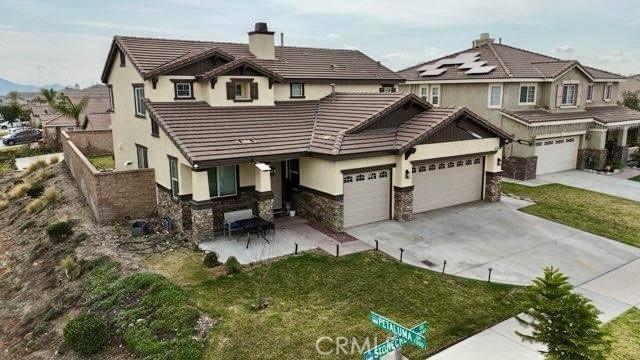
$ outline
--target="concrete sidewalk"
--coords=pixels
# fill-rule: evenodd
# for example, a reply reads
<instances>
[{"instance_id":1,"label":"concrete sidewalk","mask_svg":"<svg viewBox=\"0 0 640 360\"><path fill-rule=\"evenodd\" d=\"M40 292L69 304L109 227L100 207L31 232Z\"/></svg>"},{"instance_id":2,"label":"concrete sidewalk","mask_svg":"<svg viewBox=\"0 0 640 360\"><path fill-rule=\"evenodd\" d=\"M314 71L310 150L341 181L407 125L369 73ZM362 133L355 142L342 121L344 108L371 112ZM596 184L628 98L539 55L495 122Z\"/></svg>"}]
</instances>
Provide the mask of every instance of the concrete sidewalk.
<instances>
[{"instance_id":1,"label":"concrete sidewalk","mask_svg":"<svg viewBox=\"0 0 640 360\"><path fill-rule=\"evenodd\" d=\"M545 359L538 351L544 348L539 345L523 342L515 332L529 333L514 318L510 318L463 341L431 357L430 359L443 360L524 359ZM574 291L583 295L590 299L602 313L599 317L601 321L606 322L618 316L631 308L640 306L640 284L637 280L637 276L640 272L640 258L630 262L577 286Z\"/></svg>"},{"instance_id":2,"label":"concrete sidewalk","mask_svg":"<svg viewBox=\"0 0 640 360\"><path fill-rule=\"evenodd\" d=\"M576 170L570 170L561 172L539 175L535 179L524 181L515 180L507 178L502 179L506 182L510 182L530 186L538 186L547 184L556 183L610 195L636 201L640 201L640 182L626 179L615 176L602 175Z\"/></svg>"},{"instance_id":3,"label":"concrete sidewalk","mask_svg":"<svg viewBox=\"0 0 640 360\"><path fill-rule=\"evenodd\" d=\"M43 160L48 163L52 157L57 157L59 161L64 161L64 153L60 152L61 153L56 153L34 156L30 157L16 158L15 160L16 168L19 170L23 170L27 168L32 164L39 160Z\"/></svg>"}]
</instances>

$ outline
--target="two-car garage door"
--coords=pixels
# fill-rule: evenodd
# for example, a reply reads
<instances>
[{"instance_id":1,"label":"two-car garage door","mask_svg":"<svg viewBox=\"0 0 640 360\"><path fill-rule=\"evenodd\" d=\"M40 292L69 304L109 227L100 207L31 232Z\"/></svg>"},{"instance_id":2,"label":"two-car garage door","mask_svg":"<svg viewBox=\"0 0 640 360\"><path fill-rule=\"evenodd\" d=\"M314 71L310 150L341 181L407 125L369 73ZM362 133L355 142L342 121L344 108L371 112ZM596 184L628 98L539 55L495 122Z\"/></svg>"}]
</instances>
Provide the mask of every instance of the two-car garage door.
<instances>
[{"instance_id":1,"label":"two-car garage door","mask_svg":"<svg viewBox=\"0 0 640 360\"><path fill-rule=\"evenodd\" d=\"M536 175L538 175L566 170L575 169L577 164L578 144L577 137L568 137L564 138L550 139L536 141L535 154L537 157L537 162Z\"/></svg>"},{"instance_id":2,"label":"two-car garage door","mask_svg":"<svg viewBox=\"0 0 640 360\"><path fill-rule=\"evenodd\" d=\"M483 177L483 159L480 155L474 157L465 157L436 161L427 162L414 165L413 173L414 193L413 209L415 213L441 208L482 199Z\"/></svg>"}]
</instances>

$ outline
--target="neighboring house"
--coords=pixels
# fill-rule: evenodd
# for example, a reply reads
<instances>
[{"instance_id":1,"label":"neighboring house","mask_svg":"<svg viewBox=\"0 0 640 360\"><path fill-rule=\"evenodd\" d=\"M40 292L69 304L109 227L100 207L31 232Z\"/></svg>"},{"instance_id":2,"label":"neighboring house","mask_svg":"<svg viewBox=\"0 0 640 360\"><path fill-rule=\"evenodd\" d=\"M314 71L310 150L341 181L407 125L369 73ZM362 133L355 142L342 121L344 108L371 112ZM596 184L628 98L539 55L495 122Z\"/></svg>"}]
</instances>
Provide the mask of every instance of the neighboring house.
<instances>
[{"instance_id":1,"label":"neighboring house","mask_svg":"<svg viewBox=\"0 0 640 360\"><path fill-rule=\"evenodd\" d=\"M110 125L111 108L109 89L104 85L98 84L82 89L77 89L67 88L60 91L61 94L68 96L73 103L77 103L86 96L89 100L86 108L80 117L80 129L88 129L93 130L104 129L108 129ZM75 119L64 116L54 111L53 114L47 110L47 114L41 114L39 118L42 124L45 142L51 145L60 146L60 141L61 131L70 130L77 130Z\"/></svg>"},{"instance_id":2,"label":"neighboring house","mask_svg":"<svg viewBox=\"0 0 640 360\"><path fill-rule=\"evenodd\" d=\"M35 101L28 104L28 107L31 113L31 121L33 126L38 126L43 123L43 115L45 120L51 118L45 115L49 115L56 114L56 112L51 106L46 103L42 102L35 102Z\"/></svg>"},{"instance_id":3,"label":"neighboring house","mask_svg":"<svg viewBox=\"0 0 640 360\"><path fill-rule=\"evenodd\" d=\"M33 102L37 102L39 93L35 92L18 92L18 96L17 100L18 104L22 105L26 105L31 103ZM12 100L10 94L5 94L7 95L0 95L0 105L3 104L7 104L11 102Z\"/></svg>"},{"instance_id":4,"label":"neighboring house","mask_svg":"<svg viewBox=\"0 0 640 360\"><path fill-rule=\"evenodd\" d=\"M621 84L621 93L622 95L625 91L634 92L640 92L640 74L635 74L637 75L633 75L627 76L627 77L625 82Z\"/></svg>"},{"instance_id":5,"label":"neighboring house","mask_svg":"<svg viewBox=\"0 0 640 360\"><path fill-rule=\"evenodd\" d=\"M395 88L402 78L359 51L280 46L274 46L274 35L264 23L257 23L246 44L123 37L114 37L101 78L111 89L113 106L112 123L115 162L117 170L154 167L158 190L159 214L172 216L183 228L200 232L220 229L224 212L252 207L259 216L270 219L275 212L294 206L299 215L337 229L393 218L403 222L412 219L413 213L481 199L497 201L500 195L501 147L510 137L505 133L465 108L435 108L415 95L398 93Z\"/></svg>"},{"instance_id":6,"label":"neighboring house","mask_svg":"<svg viewBox=\"0 0 640 360\"><path fill-rule=\"evenodd\" d=\"M518 179L530 179L540 174L578 168L591 168L602 169L608 164L618 161L624 162L628 156L627 139L632 137L640 123L640 113L617 105L620 84L625 78L616 74L582 65L577 60L563 60L494 42L487 34L483 34L471 48L408 68L398 72L408 81L399 87L402 91L417 94L436 106L465 106L515 137L514 142L506 148L503 168L506 176Z\"/></svg>"}]
</instances>

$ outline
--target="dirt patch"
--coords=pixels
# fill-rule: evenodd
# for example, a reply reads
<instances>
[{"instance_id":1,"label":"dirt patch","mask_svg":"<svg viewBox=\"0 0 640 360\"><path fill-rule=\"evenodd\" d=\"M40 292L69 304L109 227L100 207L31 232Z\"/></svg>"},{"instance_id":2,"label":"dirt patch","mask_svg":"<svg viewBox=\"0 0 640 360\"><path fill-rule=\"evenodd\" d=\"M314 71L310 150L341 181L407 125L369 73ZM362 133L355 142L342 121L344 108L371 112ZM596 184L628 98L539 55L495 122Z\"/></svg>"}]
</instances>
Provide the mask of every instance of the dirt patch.
<instances>
[{"instance_id":1,"label":"dirt patch","mask_svg":"<svg viewBox=\"0 0 640 360\"><path fill-rule=\"evenodd\" d=\"M128 223L105 226L97 225L66 165L62 163L46 168L51 177L42 182L45 187L54 186L61 198L39 213L28 213L24 208L32 199L26 195L10 201L7 207L0 209L0 277L0 353L3 359L42 359L64 354L63 358L76 358L63 344L62 329L71 315L85 309L86 304L82 303L83 288L80 280L70 281L59 266L61 259L71 254L75 255L80 263L85 264L100 257L107 256L121 264L124 273L148 269L142 258L151 253L188 246L180 237L164 232L136 238L131 237ZM46 233L47 224L61 220L70 220L74 223L72 236L61 243L52 242ZM5 194L15 183L35 181L36 173L22 180L18 172L0 175L0 194ZM98 358L110 359L131 358L124 349L113 347Z\"/></svg>"},{"instance_id":2,"label":"dirt patch","mask_svg":"<svg viewBox=\"0 0 640 360\"><path fill-rule=\"evenodd\" d=\"M318 223L310 221L306 224L308 225L318 231L319 231L335 240L341 243L349 242L354 241L358 241L358 239L347 233L343 231L338 231L330 229Z\"/></svg>"}]
</instances>

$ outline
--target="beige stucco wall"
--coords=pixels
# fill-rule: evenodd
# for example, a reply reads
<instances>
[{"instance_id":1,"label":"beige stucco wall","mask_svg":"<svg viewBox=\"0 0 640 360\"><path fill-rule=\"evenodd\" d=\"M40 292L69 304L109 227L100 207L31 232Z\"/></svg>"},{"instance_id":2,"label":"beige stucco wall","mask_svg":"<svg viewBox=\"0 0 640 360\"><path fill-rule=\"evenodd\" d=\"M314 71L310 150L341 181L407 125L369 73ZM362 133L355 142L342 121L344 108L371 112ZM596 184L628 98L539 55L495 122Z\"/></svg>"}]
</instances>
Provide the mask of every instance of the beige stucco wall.
<instances>
[{"instance_id":1,"label":"beige stucco wall","mask_svg":"<svg viewBox=\"0 0 640 360\"><path fill-rule=\"evenodd\" d=\"M331 93L331 86L328 84L313 84L305 83L304 88L305 94L305 98L301 99L294 99L290 98L290 83L278 83L274 85L276 101L303 100L317 100ZM380 83L374 83L370 84L355 84L351 85L341 84L336 84L336 92L379 92Z\"/></svg>"}]
</instances>

